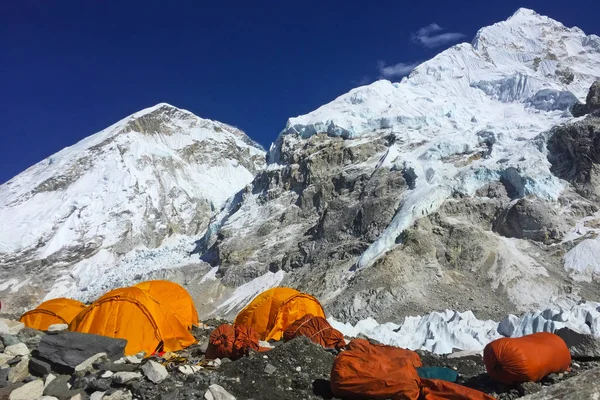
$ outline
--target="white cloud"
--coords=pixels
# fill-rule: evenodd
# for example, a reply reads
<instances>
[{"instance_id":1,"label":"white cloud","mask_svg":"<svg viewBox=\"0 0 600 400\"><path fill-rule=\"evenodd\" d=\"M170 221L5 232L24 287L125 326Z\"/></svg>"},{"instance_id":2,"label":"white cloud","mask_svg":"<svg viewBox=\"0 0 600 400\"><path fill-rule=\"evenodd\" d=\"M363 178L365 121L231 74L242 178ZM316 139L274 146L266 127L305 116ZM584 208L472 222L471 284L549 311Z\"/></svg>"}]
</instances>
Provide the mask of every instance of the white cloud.
<instances>
[{"instance_id":1,"label":"white cloud","mask_svg":"<svg viewBox=\"0 0 600 400\"><path fill-rule=\"evenodd\" d=\"M381 77L388 79L407 75L417 66L421 63L419 62L406 63L402 62L387 66L385 62L380 60L378 63L378 69Z\"/></svg>"},{"instance_id":2,"label":"white cloud","mask_svg":"<svg viewBox=\"0 0 600 400\"><path fill-rule=\"evenodd\" d=\"M466 36L464 34L456 32L451 32L441 33L444 29L436 23L433 23L421 28L416 32L411 35L412 40L423 45L424 46L430 48L438 47L448 43L455 42Z\"/></svg>"}]
</instances>

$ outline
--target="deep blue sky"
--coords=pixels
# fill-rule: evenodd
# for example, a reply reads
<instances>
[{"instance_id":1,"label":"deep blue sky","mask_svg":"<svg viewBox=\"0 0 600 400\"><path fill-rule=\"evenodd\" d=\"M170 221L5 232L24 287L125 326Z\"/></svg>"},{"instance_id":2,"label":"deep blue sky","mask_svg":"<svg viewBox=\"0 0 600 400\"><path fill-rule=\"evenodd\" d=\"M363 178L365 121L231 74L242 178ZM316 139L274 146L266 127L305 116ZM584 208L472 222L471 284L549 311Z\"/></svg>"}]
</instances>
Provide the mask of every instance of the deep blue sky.
<instances>
[{"instance_id":1,"label":"deep blue sky","mask_svg":"<svg viewBox=\"0 0 600 400\"><path fill-rule=\"evenodd\" d=\"M461 33L467 36L460 41L470 41L479 28L509 17L517 8L524 6L559 20L569 26L577 25L588 33L599 33L600 2L596 0L562 1L355 1L218 1L6 0L0 2L0 184L29 166L132 113L162 101L189 110L202 117L219 120L241 128L266 148L285 125L287 118L309 112L368 79L373 80L379 76L378 59L389 65L426 60L450 45L428 48L410 39L412 33L435 22L445 30L432 33Z\"/></svg>"}]
</instances>

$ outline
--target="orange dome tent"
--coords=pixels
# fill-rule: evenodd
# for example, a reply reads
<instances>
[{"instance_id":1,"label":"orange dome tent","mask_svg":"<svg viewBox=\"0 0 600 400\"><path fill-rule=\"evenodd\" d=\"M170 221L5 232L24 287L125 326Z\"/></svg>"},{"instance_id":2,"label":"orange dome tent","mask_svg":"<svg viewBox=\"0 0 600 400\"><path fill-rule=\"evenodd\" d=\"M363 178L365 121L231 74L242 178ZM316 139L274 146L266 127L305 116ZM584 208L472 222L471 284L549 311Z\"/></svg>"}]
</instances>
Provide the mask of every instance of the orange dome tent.
<instances>
[{"instance_id":1,"label":"orange dome tent","mask_svg":"<svg viewBox=\"0 0 600 400\"><path fill-rule=\"evenodd\" d=\"M143 290L149 293L151 297L158 301L159 303L168 305L171 309L173 313L188 330L193 326L199 324L198 314L193 301L186 289L176 283L162 280L156 280L138 283L134 286Z\"/></svg>"},{"instance_id":2,"label":"orange dome tent","mask_svg":"<svg viewBox=\"0 0 600 400\"><path fill-rule=\"evenodd\" d=\"M70 324L69 329L73 331L125 339L128 341L125 351L125 355L132 355L144 351L148 356L159 350L166 351L178 351L195 343L195 339L170 309L169 304L161 303L146 291L136 287L129 287L114 290L107 293L80 313Z\"/></svg>"},{"instance_id":3,"label":"orange dome tent","mask_svg":"<svg viewBox=\"0 0 600 400\"><path fill-rule=\"evenodd\" d=\"M59 324L69 324L86 306L82 303L78 301L66 298L57 298L41 303L38 307L23 314L20 319L20 322L24 323L27 327L43 331L47 330L50 325Z\"/></svg>"},{"instance_id":4,"label":"orange dome tent","mask_svg":"<svg viewBox=\"0 0 600 400\"><path fill-rule=\"evenodd\" d=\"M311 314L318 317L325 317L324 311L321 305L317 299L307 294L302 293L294 289L281 287L271 289L264 292L259 295L247 306L238 314L235 320L235 325L245 325L250 327L259 333L261 340L280 340L286 328L306 314Z\"/></svg>"}]
</instances>

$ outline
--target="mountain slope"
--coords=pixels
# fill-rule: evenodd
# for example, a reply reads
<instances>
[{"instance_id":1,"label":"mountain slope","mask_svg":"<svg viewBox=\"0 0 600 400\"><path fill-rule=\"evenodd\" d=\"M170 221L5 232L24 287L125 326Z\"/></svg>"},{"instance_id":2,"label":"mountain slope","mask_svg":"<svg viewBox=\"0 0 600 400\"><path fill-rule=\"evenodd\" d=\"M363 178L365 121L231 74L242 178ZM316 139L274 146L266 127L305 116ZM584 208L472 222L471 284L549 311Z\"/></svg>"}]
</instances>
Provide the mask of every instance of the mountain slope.
<instances>
[{"instance_id":1,"label":"mountain slope","mask_svg":"<svg viewBox=\"0 0 600 400\"><path fill-rule=\"evenodd\" d=\"M242 285L235 298L246 299L253 280L292 285L318 295L334 315L348 321L371 316L386 320L403 315L450 307L477 310L485 316L497 317L513 311L541 307L559 299L597 296L596 281L578 282L565 270L563 256L580 236L571 231L582 217L588 217L597 210L594 199L583 197L569 183L552 173L546 143L555 126L571 121L570 106L585 98L589 86L600 77L600 38L522 8L508 20L480 30L472 42L454 46L421 65L399 83L380 81L353 90L308 114L291 119L268 153L269 167L259 174L241 200L232 204L214 220L205 239L203 258L219 268L214 273L226 285ZM229 301L216 312L234 312L236 307Z\"/></svg>"},{"instance_id":2,"label":"mountain slope","mask_svg":"<svg viewBox=\"0 0 600 400\"><path fill-rule=\"evenodd\" d=\"M181 239L186 243L188 252L194 248L192 237L202 234L214 212L219 210L226 200L252 181L254 175L264 167L264 151L240 130L218 122L202 119L187 111L165 104L160 104L134 114L29 168L0 187L0 290L4 291L3 303L16 305L46 295L50 284L57 280L50 297L67 293L74 295L92 285L97 285L127 257L168 244L182 246ZM148 259L140 269L144 271L164 267Z\"/></svg>"}]
</instances>

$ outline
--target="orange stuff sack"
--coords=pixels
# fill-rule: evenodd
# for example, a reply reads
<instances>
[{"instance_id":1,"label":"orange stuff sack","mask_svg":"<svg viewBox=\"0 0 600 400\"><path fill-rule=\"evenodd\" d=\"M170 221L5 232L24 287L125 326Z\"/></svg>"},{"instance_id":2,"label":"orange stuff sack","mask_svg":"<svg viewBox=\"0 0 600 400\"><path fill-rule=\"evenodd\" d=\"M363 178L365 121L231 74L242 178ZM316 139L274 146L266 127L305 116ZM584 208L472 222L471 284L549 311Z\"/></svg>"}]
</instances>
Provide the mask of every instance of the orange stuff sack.
<instances>
[{"instance_id":1,"label":"orange stuff sack","mask_svg":"<svg viewBox=\"0 0 600 400\"><path fill-rule=\"evenodd\" d=\"M535 382L552 373L559 373L568 370L571 362L571 355L564 341L557 335L546 332L540 332L518 338L502 338L489 343L484 350L484 361L488 373L494 380L506 384L512 384L532 381Z\"/></svg>"},{"instance_id":2,"label":"orange stuff sack","mask_svg":"<svg viewBox=\"0 0 600 400\"><path fill-rule=\"evenodd\" d=\"M312 341L326 348L332 348L339 349L346 346L343 334L331 326L325 318L315 316L311 314L307 314L290 325L284 332L283 337L284 341L288 341L300 336L306 336Z\"/></svg>"},{"instance_id":3,"label":"orange stuff sack","mask_svg":"<svg viewBox=\"0 0 600 400\"><path fill-rule=\"evenodd\" d=\"M436 379L425 379L421 378L421 396L420 400L494 400L494 398L482 392L458 384Z\"/></svg>"},{"instance_id":4,"label":"orange stuff sack","mask_svg":"<svg viewBox=\"0 0 600 400\"><path fill-rule=\"evenodd\" d=\"M356 350L368 352L376 351L393 361L402 362L406 360L415 368L422 367L422 362L419 355L415 352L410 350L392 346L370 343L367 339L354 339L348 344L347 349L350 350Z\"/></svg>"},{"instance_id":5,"label":"orange stuff sack","mask_svg":"<svg viewBox=\"0 0 600 400\"><path fill-rule=\"evenodd\" d=\"M59 324L69 324L86 306L82 303L78 301L66 298L57 298L42 303L36 308L25 313L21 316L20 320L25 326L42 331L46 331L50 325Z\"/></svg>"},{"instance_id":6,"label":"orange stuff sack","mask_svg":"<svg viewBox=\"0 0 600 400\"><path fill-rule=\"evenodd\" d=\"M259 333L260 339L265 341L281 339L286 328L294 322L307 314L311 314L316 316L325 317L324 311L321 305L317 299L309 295L290 288L280 287L265 291L254 298L237 316L235 320L235 325L244 325L250 327Z\"/></svg>"},{"instance_id":7,"label":"orange stuff sack","mask_svg":"<svg viewBox=\"0 0 600 400\"><path fill-rule=\"evenodd\" d=\"M388 357L375 346L368 346L361 343L353 348L342 352L335 358L330 378L331 390L335 397L354 399L381 399L404 400L417 400L420 396L420 379L415 368L409 359L400 359L394 360Z\"/></svg>"},{"instance_id":8,"label":"orange stuff sack","mask_svg":"<svg viewBox=\"0 0 600 400\"><path fill-rule=\"evenodd\" d=\"M247 355L250 350L258 351L260 350L258 333L251 328L241 325L235 325L223 324L214 330L211 334L209 340L209 344L205 355L206 359L227 358L235 360Z\"/></svg>"}]
</instances>

